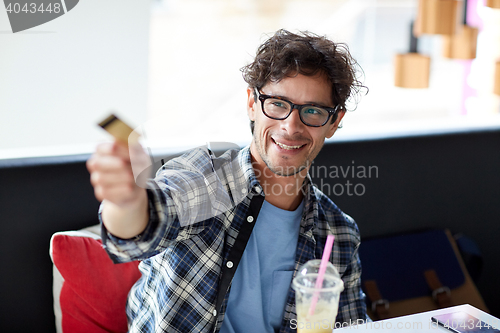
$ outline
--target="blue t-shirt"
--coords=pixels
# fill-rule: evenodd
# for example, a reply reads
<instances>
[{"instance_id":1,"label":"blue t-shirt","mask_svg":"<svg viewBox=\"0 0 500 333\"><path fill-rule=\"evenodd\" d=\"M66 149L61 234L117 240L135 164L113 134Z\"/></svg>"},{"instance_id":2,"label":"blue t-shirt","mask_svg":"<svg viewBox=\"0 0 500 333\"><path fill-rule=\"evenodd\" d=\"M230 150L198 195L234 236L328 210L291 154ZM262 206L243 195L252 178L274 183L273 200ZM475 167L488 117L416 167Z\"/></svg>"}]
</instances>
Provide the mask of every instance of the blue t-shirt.
<instances>
[{"instance_id":1,"label":"blue t-shirt","mask_svg":"<svg viewBox=\"0 0 500 333\"><path fill-rule=\"evenodd\" d=\"M276 207L264 201L255 225L233 279L224 320L220 332L225 333L233 333L248 332L250 328L252 332L274 332L279 330L283 316L287 295L292 279L301 218L304 204L303 201L295 211L287 211Z\"/></svg>"}]
</instances>

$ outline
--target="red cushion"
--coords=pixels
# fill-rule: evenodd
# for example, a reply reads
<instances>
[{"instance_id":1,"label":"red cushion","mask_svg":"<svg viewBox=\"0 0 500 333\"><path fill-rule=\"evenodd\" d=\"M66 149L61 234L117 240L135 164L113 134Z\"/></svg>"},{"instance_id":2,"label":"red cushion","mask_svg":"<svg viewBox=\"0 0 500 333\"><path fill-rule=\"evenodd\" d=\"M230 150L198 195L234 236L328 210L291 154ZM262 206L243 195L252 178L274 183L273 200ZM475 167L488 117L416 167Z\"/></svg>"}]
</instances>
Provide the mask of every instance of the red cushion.
<instances>
[{"instance_id":1,"label":"red cushion","mask_svg":"<svg viewBox=\"0 0 500 333\"><path fill-rule=\"evenodd\" d=\"M87 237L78 237L61 234L56 234L52 241L52 256L54 264L61 274L64 280L60 296L60 302L62 314L62 326L63 332L127 332L127 321L125 309L128 292L141 275L138 269L138 262L133 262L122 264L114 264L103 249L101 241Z\"/></svg>"}]
</instances>

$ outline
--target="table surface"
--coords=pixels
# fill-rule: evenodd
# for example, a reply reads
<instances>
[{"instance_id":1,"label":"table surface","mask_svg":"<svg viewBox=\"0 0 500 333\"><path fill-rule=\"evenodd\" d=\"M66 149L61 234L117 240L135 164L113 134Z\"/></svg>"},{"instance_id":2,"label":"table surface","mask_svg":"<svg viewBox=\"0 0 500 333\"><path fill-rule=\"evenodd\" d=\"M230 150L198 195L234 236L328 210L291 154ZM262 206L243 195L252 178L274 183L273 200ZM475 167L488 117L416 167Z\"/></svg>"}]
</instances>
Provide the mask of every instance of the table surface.
<instances>
[{"instance_id":1,"label":"table surface","mask_svg":"<svg viewBox=\"0 0 500 333\"><path fill-rule=\"evenodd\" d=\"M360 325L353 325L349 327L341 328L334 330L335 333L346 332L376 332L380 333L401 332L436 333L449 333L452 332L431 322L431 317L435 315L461 311L465 312L479 319L488 324L498 328L500 327L500 319L494 317L489 314L470 305L466 304L457 306L410 315L388 319Z\"/></svg>"}]
</instances>

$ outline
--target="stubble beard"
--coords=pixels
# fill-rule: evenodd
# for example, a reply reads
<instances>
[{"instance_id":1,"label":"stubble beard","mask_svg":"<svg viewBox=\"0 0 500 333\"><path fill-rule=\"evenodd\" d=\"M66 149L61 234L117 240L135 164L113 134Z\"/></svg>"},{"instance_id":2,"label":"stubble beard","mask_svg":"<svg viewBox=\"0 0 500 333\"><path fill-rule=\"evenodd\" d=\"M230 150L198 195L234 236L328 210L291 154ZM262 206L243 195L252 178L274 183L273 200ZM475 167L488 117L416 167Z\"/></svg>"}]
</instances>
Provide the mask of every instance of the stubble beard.
<instances>
[{"instance_id":1,"label":"stubble beard","mask_svg":"<svg viewBox=\"0 0 500 333\"><path fill-rule=\"evenodd\" d=\"M308 155L305 160L301 165L297 167L293 166L276 166L271 163L269 156L263 150L260 139L256 136L254 131L253 139L257 150L257 152L268 169L275 174L282 177L290 177L295 175L308 168L312 164L309 160ZM286 161L287 158L279 157Z\"/></svg>"}]
</instances>

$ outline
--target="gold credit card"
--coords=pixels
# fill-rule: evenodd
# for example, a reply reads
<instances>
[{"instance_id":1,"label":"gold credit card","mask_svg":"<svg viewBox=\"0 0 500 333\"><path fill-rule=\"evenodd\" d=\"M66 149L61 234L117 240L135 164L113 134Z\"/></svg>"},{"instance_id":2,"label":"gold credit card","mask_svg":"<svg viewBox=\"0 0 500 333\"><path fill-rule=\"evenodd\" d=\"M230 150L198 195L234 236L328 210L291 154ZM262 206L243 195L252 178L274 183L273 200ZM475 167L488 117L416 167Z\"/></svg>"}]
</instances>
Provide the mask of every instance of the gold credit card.
<instances>
[{"instance_id":1,"label":"gold credit card","mask_svg":"<svg viewBox=\"0 0 500 333\"><path fill-rule=\"evenodd\" d=\"M140 135L136 132L128 125L113 114L112 114L98 124L101 127L113 136L117 140L126 143L126 144L131 143L137 143Z\"/></svg>"}]
</instances>

